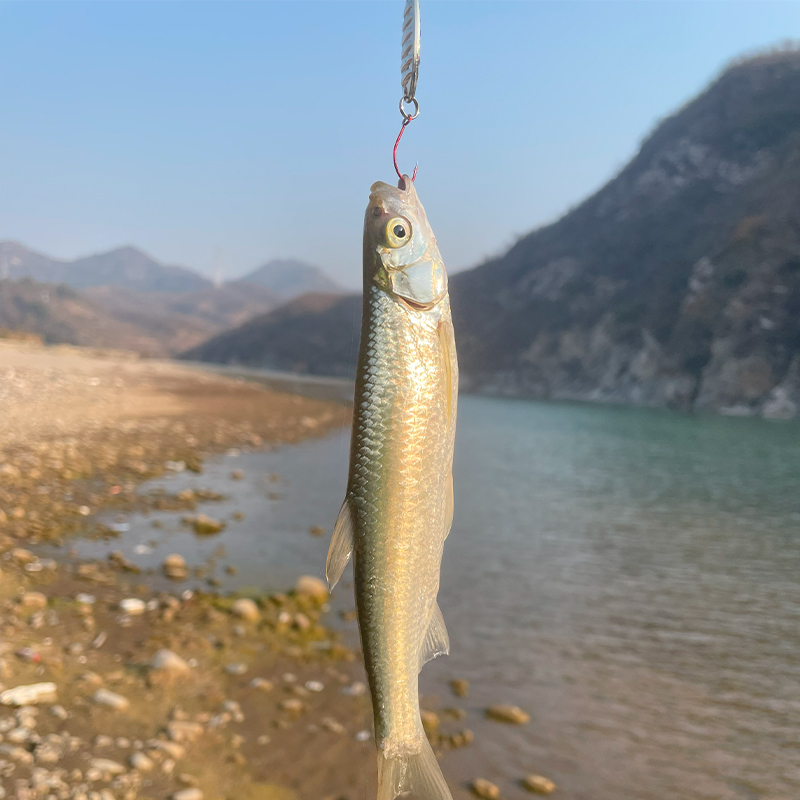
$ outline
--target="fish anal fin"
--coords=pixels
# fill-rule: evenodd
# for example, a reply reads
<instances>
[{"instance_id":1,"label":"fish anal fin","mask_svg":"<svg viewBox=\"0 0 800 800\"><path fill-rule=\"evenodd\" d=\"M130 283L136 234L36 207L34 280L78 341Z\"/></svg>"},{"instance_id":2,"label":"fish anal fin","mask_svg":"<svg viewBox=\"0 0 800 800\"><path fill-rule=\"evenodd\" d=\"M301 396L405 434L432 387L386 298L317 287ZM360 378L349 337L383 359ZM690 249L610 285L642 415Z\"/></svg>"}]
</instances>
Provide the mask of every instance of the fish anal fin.
<instances>
[{"instance_id":1,"label":"fish anal fin","mask_svg":"<svg viewBox=\"0 0 800 800\"><path fill-rule=\"evenodd\" d=\"M353 548L353 528L352 513L348 501L345 500L340 510L333 532L326 563L326 577L331 591L338 582L351 556Z\"/></svg>"},{"instance_id":2,"label":"fish anal fin","mask_svg":"<svg viewBox=\"0 0 800 800\"><path fill-rule=\"evenodd\" d=\"M454 493L452 469L446 479L445 492L445 539L449 534L452 525L454 512Z\"/></svg>"},{"instance_id":3,"label":"fish anal fin","mask_svg":"<svg viewBox=\"0 0 800 800\"><path fill-rule=\"evenodd\" d=\"M434 602L429 625L420 650L419 665L420 670L423 665L437 656L449 654L449 637L442 614L437 602Z\"/></svg>"}]
</instances>

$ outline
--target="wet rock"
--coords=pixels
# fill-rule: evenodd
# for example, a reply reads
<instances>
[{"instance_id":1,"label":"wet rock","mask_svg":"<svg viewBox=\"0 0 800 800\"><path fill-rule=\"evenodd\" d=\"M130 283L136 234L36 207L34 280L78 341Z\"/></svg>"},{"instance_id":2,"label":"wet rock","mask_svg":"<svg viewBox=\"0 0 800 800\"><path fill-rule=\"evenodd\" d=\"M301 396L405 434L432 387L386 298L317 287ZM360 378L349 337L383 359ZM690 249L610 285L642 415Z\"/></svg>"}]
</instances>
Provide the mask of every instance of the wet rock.
<instances>
[{"instance_id":1,"label":"wet rock","mask_svg":"<svg viewBox=\"0 0 800 800\"><path fill-rule=\"evenodd\" d=\"M150 662L150 667L151 671L164 673L173 676L184 675L190 671L189 664L181 657L172 651L167 649L160 649L155 653Z\"/></svg>"},{"instance_id":2,"label":"wet rock","mask_svg":"<svg viewBox=\"0 0 800 800\"><path fill-rule=\"evenodd\" d=\"M111 777L119 775L126 771L124 765L111 759L101 758L94 758L90 760L90 768L98 771L104 776L111 776Z\"/></svg>"},{"instance_id":3,"label":"wet rock","mask_svg":"<svg viewBox=\"0 0 800 800\"><path fill-rule=\"evenodd\" d=\"M255 622L260 619L260 612L258 606L252 599L246 598L238 598L233 604L232 609L232 613L238 617L246 621Z\"/></svg>"},{"instance_id":4,"label":"wet rock","mask_svg":"<svg viewBox=\"0 0 800 800\"><path fill-rule=\"evenodd\" d=\"M142 600L138 598L127 598L120 601L119 606L120 611L127 615L134 616L144 614L146 607L146 603Z\"/></svg>"},{"instance_id":5,"label":"wet rock","mask_svg":"<svg viewBox=\"0 0 800 800\"><path fill-rule=\"evenodd\" d=\"M525 724L530 720L530 716L525 711L514 705L499 704L491 706L486 709L486 716L493 720L510 724Z\"/></svg>"},{"instance_id":6,"label":"wet rock","mask_svg":"<svg viewBox=\"0 0 800 800\"><path fill-rule=\"evenodd\" d=\"M298 580L295 586L295 593L299 596L303 596L308 597L321 604L327 602L328 598L328 591L327 584L319 578L308 575L303 575Z\"/></svg>"},{"instance_id":7,"label":"wet rock","mask_svg":"<svg viewBox=\"0 0 800 800\"><path fill-rule=\"evenodd\" d=\"M164 574L169 578L175 580L184 580L188 575L188 568L185 559L179 554L170 554L164 560L162 567Z\"/></svg>"},{"instance_id":8,"label":"wet rock","mask_svg":"<svg viewBox=\"0 0 800 800\"><path fill-rule=\"evenodd\" d=\"M440 721L438 716L435 712L427 710L420 711L423 728L427 736L430 738L438 732Z\"/></svg>"},{"instance_id":9,"label":"wet rock","mask_svg":"<svg viewBox=\"0 0 800 800\"><path fill-rule=\"evenodd\" d=\"M0 704L10 706L24 706L47 702L52 703L56 698L57 688L55 683L48 682L34 684L17 686L17 687L0 692Z\"/></svg>"},{"instance_id":10,"label":"wet rock","mask_svg":"<svg viewBox=\"0 0 800 800\"><path fill-rule=\"evenodd\" d=\"M467 696L469 689L469 681L462 679L452 679L449 684L451 689L455 695L462 698Z\"/></svg>"},{"instance_id":11,"label":"wet rock","mask_svg":"<svg viewBox=\"0 0 800 800\"><path fill-rule=\"evenodd\" d=\"M96 690L92 698L95 703L106 706L117 711L126 711L130 706L130 701L125 697L121 695L104 688Z\"/></svg>"},{"instance_id":12,"label":"wet rock","mask_svg":"<svg viewBox=\"0 0 800 800\"><path fill-rule=\"evenodd\" d=\"M21 605L27 608L42 609L46 607L48 603L47 597L43 593L36 591L30 591L23 594L20 600Z\"/></svg>"},{"instance_id":13,"label":"wet rock","mask_svg":"<svg viewBox=\"0 0 800 800\"><path fill-rule=\"evenodd\" d=\"M204 731L203 726L199 723L190 721L178 720L173 720L167 724L167 730L169 737L173 742L182 743L186 742L190 743L195 741L201 737Z\"/></svg>"},{"instance_id":14,"label":"wet rock","mask_svg":"<svg viewBox=\"0 0 800 800\"><path fill-rule=\"evenodd\" d=\"M132 753L129 759L129 763L131 767L139 772L149 772L153 770L155 766L154 762L146 755L143 753L139 751Z\"/></svg>"},{"instance_id":15,"label":"wet rock","mask_svg":"<svg viewBox=\"0 0 800 800\"><path fill-rule=\"evenodd\" d=\"M532 774L522 779L522 784L525 789L531 792L546 795L551 793L555 790L556 786L553 781L540 775Z\"/></svg>"},{"instance_id":16,"label":"wet rock","mask_svg":"<svg viewBox=\"0 0 800 800\"><path fill-rule=\"evenodd\" d=\"M171 800L203 800L204 795L200 789L195 787L191 787L176 791L171 796Z\"/></svg>"},{"instance_id":17,"label":"wet rock","mask_svg":"<svg viewBox=\"0 0 800 800\"><path fill-rule=\"evenodd\" d=\"M470 784L470 789L474 795L485 800L499 800L500 796L500 791L499 787L487 780L482 778L475 778Z\"/></svg>"}]
</instances>

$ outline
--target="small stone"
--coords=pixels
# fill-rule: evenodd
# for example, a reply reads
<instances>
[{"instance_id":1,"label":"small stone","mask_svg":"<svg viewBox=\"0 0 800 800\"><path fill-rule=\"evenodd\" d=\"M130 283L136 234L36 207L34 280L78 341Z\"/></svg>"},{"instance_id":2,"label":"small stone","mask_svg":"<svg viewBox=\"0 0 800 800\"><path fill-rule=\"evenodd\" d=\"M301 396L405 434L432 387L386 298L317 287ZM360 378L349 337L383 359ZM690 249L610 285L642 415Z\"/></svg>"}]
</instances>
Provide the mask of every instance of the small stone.
<instances>
[{"instance_id":1,"label":"small stone","mask_svg":"<svg viewBox=\"0 0 800 800\"><path fill-rule=\"evenodd\" d=\"M325 529L321 526L316 525L309 528L309 533L314 536L319 537L323 536L325 533Z\"/></svg>"},{"instance_id":2,"label":"small stone","mask_svg":"<svg viewBox=\"0 0 800 800\"><path fill-rule=\"evenodd\" d=\"M199 514L191 520L191 525L197 535L209 535L218 533L224 529L226 523L203 514Z\"/></svg>"},{"instance_id":3,"label":"small stone","mask_svg":"<svg viewBox=\"0 0 800 800\"><path fill-rule=\"evenodd\" d=\"M17 564L24 565L29 564L37 560L36 556L30 551L23 548L14 548L11 552L11 557Z\"/></svg>"},{"instance_id":4,"label":"small stone","mask_svg":"<svg viewBox=\"0 0 800 800\"><path fill-rule=\"evenodd\" d=\"M65 708L61 705L53 705L50 709L50 713L58 719L62 720L66 720L68 717L68 713Z\"/></svg>"},{"instance_id":5,"label":"small stone","mask_svg":"<svg viewBox=\"0 0 800 800\"><path fill-rule=\"evenodd\" d=\"M246 598L238 598L233 604L232 609L232 613L238 617L246 621L255 622L260 619L260 613L257 605L252 599Z\"/></svg>"},{"instance_id":6,"label":"small stone","mask_svg":"<svg viewBox=\"0 0 800 800\"><path fill-rule=\"evenodd\" d=\"M181 784L186 787L195 787L199 786L199 782L196 777L188 773L182 773L177 776L177 781Z\"/></svg>"},{"instance_id":7,"label":"small stone","mask_svg":"<svg viewBox=\"0 0 800 800\"><path fill-rule=\"evenodd\" d=\"M45 682L43 683L17 686L17 687L0 692L0 703L9 706L24 706L47 702L51 702L55 700L57 689L56 685L51 682Z\"/></svg>"},{"instance_id":8,"label":"small stone","mask_svg":"<svg viewBox=\"0 0 800 800\"><path fill-rule=\"evenodd\" d=\"M470 787L471 791L478 797L484 800L499 800L500 796L500 791L499 787L487 780L482 778L476 778L471 782Z\"/></svg>"},{"instance_id":9,"label":"small stone","mask_svg":"<svg viewBox=\"0 0 800 800\"><path fill-rule=\"evenodd\" d=\"M272 682L264 678L258 677L252 679L249 685L252 688L257 689L263 692L268 692L273 690L274 686Z\"/></svg>"},{"instance_id":10,"label":"small stone","mask_svg":"<svg viewBox=\"0 0 800 800\"><path fill-rule=\"evenodd\" d=\"M257 744L262 746L266 745L270 743L270 737L266 735L259 735L256 740Z\"/></svg>"},{"instance_id":11,"label":"small stone","mask_svg":"<svg viewBox=\"0 0 800 800\"><path fill-rule=\"evenodd\" d=\"M163 752L176 761L181 760L185 757L185 748L181 745L174 741L150 740L147 745L151 750L155 750Z\"/></svg>"},{"instance_id":12,"label":"small stone","mask_svg":"<svg viewBox=\"0 0 800 800\"><path fill-rule=\"evenodd\" d=\"M125 697L107 689L101 688L96 691L93 696L93 701L98 704L107 706L118 711L124 711L128 709L130 705L130 701Z\"/></svg>"},{"instance_id":13,"label":"small stone","mask_svg":"<svg viewBox=\"0 0 800 800\"><path fill-rule=\"evenodd\" d=\"M247 672L248 668L246 664L242 663L233 663L226 665L225 670L228 674L236 676L240 676Z\"/></svg>"},{"instance_id":14,"label":"small stone","mask_svg":"<svg viewBox=\"0 0 800 800\"><path fill-rule=\"evenodd\" d=\"M103 775L116 776L125 772L125 767L120 763L110 759L102 758L93 758L90 762L90 767L98 771Z\"/></svg>"},{"instance_id":15,"label":"small stone","mask_svg":"<svg viewBox=\"0 0 800 800\"><path fill-rule=\"evenodd\" d=\"M93 744L95 748L99 748L101 749L110 747L114 744L112 737L104 734L100 734L95 737Z\"/></svg>"},{"instance_id":16,"label":"small stone","mask_svg":"<svg viewBox=\"0 0 800 800\"><path fill-rule=\"evenodd\" d=\"M236 469L231 472L230 478L234 480L239 480L243 479L244 475L244 471L240 469Z\"/></svg>"},{"instance_id":17,"label":"small stone","mask_svg":"<svg viewBox=\"0 0 800 800\"><path fill-rule=\"evenodd\" d=\"M530 716L520 708L513 705L500 704L491 706L486 709L486 716L493 720L510 724L525 724L530 720Z\"/></svg>"},{"instance_id":18,"label":"small stone","mask_svg":"<svg viewBox=\"0 0 800 800\"><path fill-rule=\"evenodd\" d=\"M109 789L105 788L100 790L99 794L100 796L100 800L116 800L114 795Z\"/></svg>"},{"instance_id":19,"label":"small stone","mask_svg":"<svg viewBox=\"0 0 800 800\"><path fill-rule=\"evenodd\" d=\"M35 591L24 592L20 601L21 605L28 608L32 608L41 609L46 607L48 603L47 597L43 593Z\"/></svg>"},{"instance_id":20,"label":"small stone","mask_svg":"<svg viewBox=\"0 0 800 800\"><path fill-rule=\"evenodd\" d=\"M327 730L335 734L343 734L347 731L344 726L332 717L326 717L322 719L322 726Z\"/></svg>"},{"instance_id":21,"label":"small stone","mask_svg":"<svg viewBox=\"0 0 800 800\"><path fill-rule=\"evenodd\" d=\"M326 583L317 577L308 575L303 575L297 581L295 588L295 594L308 597L319 603L325 603L328 599L328 588Z\"/></svg>"},{"instance_id":22,"label":"small stone","mask_svg":"<svg viewBox=\"0 0 800 800\"><path fill-rule=\"evenodd\" d=\"M154 671L158 671L167 673L171 675L180 675L188 673L190 670L188 663L181 657L172 651L167 649L160 649L155 653L150 662L150 669Z\"/></svg>"},{"instance_id":23,"label":"small stone","mask_svg":"<svg viewBox=\"0 0 800 800\"><path fill-rule=\"evenodd\" d=\"M185 559L179 554L169 554L164 560L162 564L162 570L166 576L174 580L184 580L188 575L188 568Z\"/></svg>"},{"instance_id":24,"label":"small stone","mask_svg":"<svg viewBox=\"0 0 800 800\"><path fill-rule=\"evenodd\" d=\"M295 628L301 632L307 632L311 627L311 622L307 615L303 613L298 613L294 615L293 624Z\"/></svg>"},{"instance_id":25,"label":"small stone","mask_svg":"<svg viewBox=\"0 0 800 800\"><path fill-rule=\"evenodd\" d=\"M452 679L449 684L451 689L455 695L462 698L467 696L469 689L469 681L462 679Z\"/></svg>"},{"instance_id":26,"label":"small stone","mask_svg":"<svg viewBox=\"0 0 800 800\"><path fill-rule=\"evenodd\" d=\"M556 787L555 783L542 775L531 774L522 780L522 784L524 788L531 792L545 795L553 792Z\"/></svg>"},{"instance_id":27,"label":"small stone","mask_svg":"<svg viewBox=\"0 0 800 800\"><path fill-rule=\"evenodd\" d=\"M311 692L322 692L324 689L324 684L318 681L308 680L304 685L307 690Z\"/></svg>"},{"instance_id":28,"label":"small stone","mask_svg":"<svg viewBox=\"0 0 800 800\"><path fill-rule=\"evenodd\" d=\"M194 787L178 790L171 795L171 800L203 800L203 793L198 787Z\"/></svg>"},{"instance_id":29,"label":"small stone","mask_svg":"<svg viewBox=\"0 0 800 800\"><path fill-rule=\"evenodd\" d=\"M364 742L368 741L371 737L371 733L367 730L363 730L355 733L354 739L359 742Z\"/></svg>"},{"instance_id":30,"label":"small stone","mask_svg":"<svg viewBox=\"0 0 800 800\"><path fill-rule=\"evenodd\" d=\"M142 600L138 598L126 598L119 602L119 609L125 614L133 616L144 614L146 607L146 603Z\"/></svg>"},{"instance_id":31,"label":"small stone","mask_svg":"<svg viewBox=\"0 0 800 800\"><path fill-rule=\"evenodd\" d=\"M426 710L421 710L421 719L424 731L428 737L430 737L436 734L439 728L440 721L438 716L435 712Z\"/></svg>"},{"instance_id":32,"label":"small stone","mask_svg":"<svg viewBox=\"0 0 800 800\"><path fill-rule=\"evenodd\" d=\"M98 674L92 671L88 671L79 675L79 681L91 687L100 687L103 683L103 678Z\"/></svg>"},{"instance_id":33,"label":"small stone","mask_svg":"<svg viewBox=\"0 0 800 800\"><path fill-rule=\"evenodd\" d=\"M280 702L279 706L281 710L287 711L291 713L301 713L304 709L304 705L301 700L294 698L289 698Z\"/></svg>"},{"instance_id":34,"label":"small stone","mask_svg":"<svg viewBox=\"0 0 800 800\"><path fill-rule=\"evenodd\" d=\"M174 742L182 743L187 742L192 743L201 737L204 731L203 726L197 722L178 720L174 720L168 723L167 728L169 738Z\"/></svg>"},{"instance_id":35,"label":"small stone","mask_svg":"<svg viewBox=\"0 0 800 800\"><path fill-rule=\"evenodd\" d=\"M129 763L131 767L139 772L149 772L153 770L155 766L154 762L147 756L143 752L136 752L132 753L129 759Z\"/></svg>"}]
</instances>

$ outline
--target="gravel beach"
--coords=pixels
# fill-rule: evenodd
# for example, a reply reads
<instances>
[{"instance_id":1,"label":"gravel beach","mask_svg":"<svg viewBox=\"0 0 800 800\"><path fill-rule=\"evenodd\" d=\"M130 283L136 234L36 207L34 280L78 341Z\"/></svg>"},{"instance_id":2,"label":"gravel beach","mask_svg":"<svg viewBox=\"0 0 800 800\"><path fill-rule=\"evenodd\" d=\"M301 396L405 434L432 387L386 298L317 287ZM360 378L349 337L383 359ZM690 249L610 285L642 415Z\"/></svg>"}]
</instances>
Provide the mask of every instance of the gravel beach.
<instances>
[{"instance_id":1,"label":"gravel beach","mask_svg":"<svg viewBox=\"0 0 800 800\"><path fill-rule=\"evenodd\" d=\"M323 434L349 421L345 406L281 393L169 362L141 360L128 354L0 342L0 798L63 800L133 800L139 798L186 800L352 800L374 796L374 761L369 702L359 658L325 622L329 609L325 584L310 576L299 576L295 586L271 587L271 594L236 596L190 590L182 585L191 568L177 552L165 557L158 583L117 552L103 559L49 558L54 542L67 554L72 538L124 536L97 518L164 508L186 516L199 536L218 521L196 510L215 497L202 490L151 494L136 492L142 482L171 471L201 471L204 458L231 449L265 448ZM472 743L460 713L438 715L429 710L425 727L440 753ZM455 787L454 798L468 797L466 790ZM164 574L175 590L163 591Z\"/></svg>"}]
</instances>

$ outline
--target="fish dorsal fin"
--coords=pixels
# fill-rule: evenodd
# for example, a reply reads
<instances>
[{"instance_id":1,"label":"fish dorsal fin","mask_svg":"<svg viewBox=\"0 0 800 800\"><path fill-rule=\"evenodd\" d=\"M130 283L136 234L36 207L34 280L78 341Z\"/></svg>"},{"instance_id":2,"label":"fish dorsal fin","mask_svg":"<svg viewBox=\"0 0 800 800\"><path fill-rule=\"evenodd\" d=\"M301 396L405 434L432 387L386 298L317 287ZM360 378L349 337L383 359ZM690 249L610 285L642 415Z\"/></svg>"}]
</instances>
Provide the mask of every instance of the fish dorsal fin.
<instances>
[{"instance_id":1,"label":"fish dorsal fin","mask_svg":"<svg viewBox=\"0 0 800 800\"><path fill-rule=\"evenodd\" d=\"M440 655L449 654L449 637L442 614L437 602L435 600L432 611L429 625L420 650L419 669L427 662Z\"/></svg>"},{"instance_id":2,"label":"fish dorsal fin","mask_svg":"<svg viewBox=\"0 0 800 800\"><path fill-rule=\"evenodd\" d=\"M341 576L351 556L353 548L353 527L352 514L347 499L342 504L333 532L326 563L326 576L330 590L334 588Z\"/></svg>"},{"instance_id":3,"label":"fish dorsal fin","mask_svg":"<svg viewBox=\"0 0 800 800\"><path fill-rule=\"evenodd\" d=\"M446 478L445 493L445 539L448 535L452 526L454 511L454 494L452 470L451 470L447 479Z\"/></svg>"}]
</instances>

